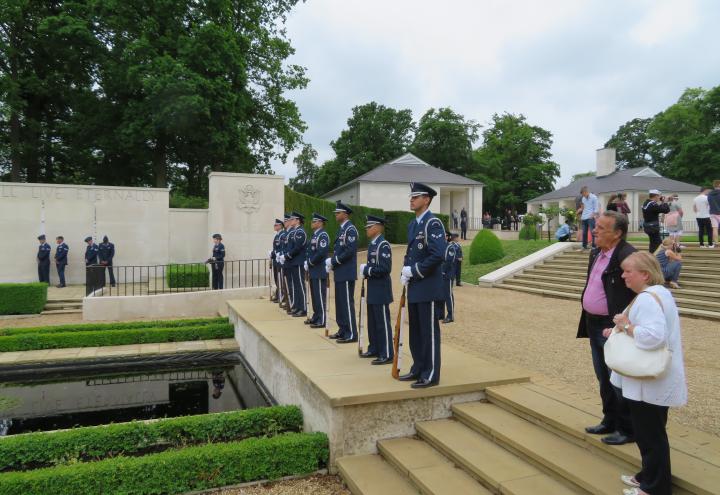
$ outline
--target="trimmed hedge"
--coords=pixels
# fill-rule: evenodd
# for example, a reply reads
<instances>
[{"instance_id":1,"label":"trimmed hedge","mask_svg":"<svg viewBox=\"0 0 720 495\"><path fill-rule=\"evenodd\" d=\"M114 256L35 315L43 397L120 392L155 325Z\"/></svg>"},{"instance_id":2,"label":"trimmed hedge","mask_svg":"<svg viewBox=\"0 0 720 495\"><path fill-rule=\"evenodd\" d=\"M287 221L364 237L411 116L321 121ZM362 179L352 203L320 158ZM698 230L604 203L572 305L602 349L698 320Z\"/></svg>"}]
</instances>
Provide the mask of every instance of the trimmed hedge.
<instances>
[{"instance_id":1,"label":"trimmed hedge","mask_svg":"<svg viewBox=\"0 0 720 495\"><path fill-rule=\"evenodd\" d=\"M0 315L27 314L37 314L41 313L47 301L47 294L48 284L43 282L38 282L34 283L0 283Z\"/></svg>"},{"instance_id":2,"label":"trimmed hedge","mask_svg":"<svg viewBox=\"0 0 720 495\"><path fill-rule=\"evenodd\" d=\"M166 283L169 288L198 288L209 287L210 283L210 274L207 264L197 263L195 264L168 264L166 274Z\"/></svg>"},{"instance_id":3,"label":"trimmed hedge","mask_svg":"<svg viewBox=\"0 0 720 495\"><path fill-rule=\"evenodd\" d=\"M407 233L408 224L416 217L413 211L388 211L384 213L387 220L385 230L385 238L390 242L394 244L408 244ZM432 213L439 218L445 227L446 231L449 231L449 215Z\"/></svg>"},{"instance_id":4,"label":"trimmed hedge","mask_svg":"<svg viewBox=\"0 0 720 495\"><path fill-rule=\"evenodd\" d=\"M519 240L535 240L539 239L538 231L535 224L524 224L522 228L520 229L519 234Z\"/></svg>"},{"instance_id":5,"label":"trimmed hedge","mask_svg":"<svg viewBox=\"0 0 720 495\"><path fill-rule=\"evenodd\" d=\"M146 329L153 328L173 328L191 326L198 326L225 323L229 322L227 317L219 317L215 318L208 318L173 320L143 321L111 323L76 324L66 325L18 328L10 328L0 329L0 336L25 334L32 333L51 333L85 331L110 331L122 329L127 329L142 328Z\"/></svg>"},{"instance_id":6,"label":"trimmed hedge","mask_svg":"<svg viewBox=\"0 0 720 495\"><path fill-rule=\"evenodd\" d=\"M99 346L107 346L149 343L157 343L232 338L234 334L234 327L228 323L187 327L165 328L142 328L105 331L89 331L34 333L12 335L0 337L0 352Z\"/></svg>"},{"instance_id":7,"label":"trimmed hedge","mask_svg":"<svg viewBox=\"0 0 720 495\"><path fill-rule=\"evenodd\" d=\"M194 444L234 441L252 437L271 436L280 433L302 431L303 419L301 410L295 406L278 406L238 411L163 419L157 421L120 423L103 426L81 427L63 431L29 433L0 438L0 471L12 471L27 470L83 461L95 461L120 455L132 455L156 448L166 449Z\"/></svg>"},{"instance_id":8,"label":"trimmed hedge","mask_svg":"<svg viewBox=\"0 0 720 495\"><path fill-rule=\"evenodd\" d=\"M495 261L503 257L504 253L501 242L495 234L490 229L482 229L477 233L472 242L470 248L470 264L473 265L483 263L487 263Z\"/></svg>"},{"instance_id":9,"label":"trimmed hedge","mask_svg":"<svg viewBox=\"0 0 720 495\"><path fill-rule=\"evenodd\" d=\"M275 479L285 476L307 474L326 466L328 459L328 440L326 435L321 433L291 433L268 438L252 438L237 442L191 447L138 457L119 457L100 461L21 472L11 472L0 475L0 495L78 495L98 495L121 494L126 495L173 494L206 489L264 479Z\"/></svg>"},{"instance_id":10,"label":"trimmed hedge","mask_svg":"<svg viewBox=\"0 0 720 495\"><path fill-rule=\"evenodd\" d=\"M296 211L304 215L306 220L304 226L309 238L312 234L312 230L310 226L311 222L312 213L316 212L327 218L326 230L329 235L331 243L331 249L339 227L334 218L335 203L330 201L324 200L294 191L288 187L285 187L285 212ZM366 222L365 215L369 214L383 217L384 213L382 209L362 207L363 206L350 205L353 210L353 214L349 217L353 223L357 228L359 234L358 247L363 248L367 247L368 241L364 227Z\"/></svg>"}]
</instances>

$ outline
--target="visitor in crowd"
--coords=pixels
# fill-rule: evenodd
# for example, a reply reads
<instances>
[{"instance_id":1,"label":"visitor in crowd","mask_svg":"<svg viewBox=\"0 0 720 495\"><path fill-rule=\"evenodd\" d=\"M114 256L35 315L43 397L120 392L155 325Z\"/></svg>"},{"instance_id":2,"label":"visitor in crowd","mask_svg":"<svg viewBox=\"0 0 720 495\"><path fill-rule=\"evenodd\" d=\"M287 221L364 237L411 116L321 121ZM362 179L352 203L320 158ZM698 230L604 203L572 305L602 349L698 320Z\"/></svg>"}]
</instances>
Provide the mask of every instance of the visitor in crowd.
<instances>
[{"instance_id":1,"label":"visitor in crowd","mask_svg":"<svg viewBox=\"0 0 720 495\"><path fill-rule=\"evenodd\" d=\"M629 406L637 444L641 454L642 469L634 475L621 475L622 482L631 487L622 491L626 495L668 495L672 492L670 450L666 428L669 407L678 407L687 403L687 394L681 338L680 321L677 307L671 293L662 285L664 278L657 261L650 253L638 252L627 257L622 264L623 272L622 277L627 285L637 296L627 314L618 312L613 319L614 326L632 337L636 346L642 349L651 350L667 347L671 355L671 361L666 372L656 379L640 379L624 376L612 371L611 383L620 389L625 401ZM612 331L609 327L602 333L606 338Z\"/></svg>"},{"instance_id":2,"label":"visitor in crowd","mask_svg":"<svg viewBox=\"0 0 720 495\"><path fill-rule=\"evenodd\" d=\"M657 189L651 189L649 192L649 197L644 203L642 207L643 215L643 230L648 235L649 241L649 252L654 253L661 243L659 216L662 213L667 213L671 210L669 206L665 201L665 199Z\"/></svg>"},{"instance_id":3,"label":"visitor in crowd","mask_svg":"<svg viewBox=\"0 0 720 495\"><path fill-rule=\"evenodd\" d=\"M702 187L699 195L694 198L694 202L693 209L696 215L696 219L698 226L698 235L700 247L705 247L713 248L713 235L710 218L710 212L709 208L708 195L710 191L710 187ZM704 241L705 234L708 238L708 243L706 247Z\"/></svg>"},{"instance_id":4,"label":"visitor in crowd","mask_svg":"<svg viewBox=\"0 0 720 495\"><path fill-rule=\"evenodd\" d=\"M675 245L679 247L680 245L680 237L682 233L682 220L684 213L682 208L679 203L679 198L677 194L667 196L668 198L669 212L664 215L664 223L670 237Z\"/></svg>"},{"instance_id":5,"label":"visitor in crowd","mask_svg":"<svg viewBox=\"0 0 720 495\"><path fill-rule=\"evenodd\" d=\"M666 283L671 287L676 289L680 289L678 282L682 265L682 256L679 252L678 247L670 237L664 239L661 245L656 252L655 255L661 268Z\"/></svg>"},{"instance_id":6,"label":"visitor in crowd","mask_svg":"<svg viewBox=\"0 0 720 495\"><path fill-rule=\"evenodd\" d=\"M570 222L566 220L566 222L561 225L556 231L555 235L556 239L560 242L566 242L570 241L572 230Z\"/></svg>"},{"instance_id":7,"label":"visitor in crowd","mask_svg":"<svg viewBox=\"0 0 720 495\"><path fill-rule=\"evenodd\" d=\"M462 207L460 214L460 218L461 220L460 224L461 232L461 239L467 239L467 213L465 209L465 207Z\"/></svg>"},{"instance_id":8,"label":"visitor in crowd","mask_svg":"<svg viewBox=\"0 0 720 495\"><path fill-rule=\"evenodd\" d=\"M616 194L611 194L609 197L606 207L606 210L613 211L618 211L618 207L617 203L618 195Z\"/></svg>"},{"instance_id":9,"label":"visitor in crowd","mask_svg":"<svg viewBox=\"0 0 720 495\"><path fill-rule=\"evenodd\" d=\"M599 202L597 196L589 191L588 186L583 186L581 189L581 205L578 212L581 216L582 234L582 245L583 249L588 249L588 234L592 235L592 248L596 247L594 231L596 219L599 217Z\"/></svg>"},{"instance_id":10,"label":"visitor in crowd","mask_svg":"<svg viewBox=\"0 0 720 495\"><path fill-rule=\"evenodd\" d=\"M621 263L637 249L625 241L628 228L627 218L618 212L606 211L599 218L594 231L598 248L591 252L589 260L587 280L581 297L582 312L578 328L577 338L589 338L593 366L599 385L602 404L603 418L599 424L587 427L586 431L591 434L608 435L601 440L607 444L618 445L634 441L633 427L627 403L616 389L610 384L610 371L605 362L604 355L604 345L607 339L603 334L603 330L613 326L612 320L613 316L622 312L632 300L634 296L633 292L623 283Z\"/></svg>"},{"instance_id":11,"label":"visitor in crowd","mask_svg":"<svg viewBox=\"0 0 720 495\"><path fill-rule=\"evenodd\" d=\"M456 230L458 227L459 217L457 209L454 209L452 213L453 226Z\"/></svg>"},{"instance_id":12,"label":"visitor in crowd","mask_svg":"<svg viewBox=\"0 0 720 495\"><path fill-rule=\"evenodd\" d=\"M626 200L627 194L622 192L617 194L617 199L614 201L617 206L616 212L617 211L627 216L632 212L628 205Z\"/></svg>"},{"instance_id":13,"label":"visitor in crowd","mask_svg":"<svg viewBox=\"0 0 720 495\"><path fill-rule=\"evenodd\" d=\"M486 211L483 215L482 219L483 227L486 228L492 228L492 218L489 212Z\"/></svg>"},{"instance_id":14,"label":"visitor in crowd","mask_svg":"<svg viewBox=\"0 0 720 495\"><path fill-rule=\"evenodd\" d=\"M512 216L513 230L518 231L519 229L519 216L516 209L512 211Z\"/></svg>"},{"instance_id":15,"label":"visitor in crowd","mask_svg":"<svg viewBox=\"0 0 720 495\"><path fill-rule=\"evenodd\" d=\"M707 197L709 205L710 220L712 229L712 240L718 240L718 228L720 225L720 180L715 180L713 183L713 190L708 193ZM714 244L711 241L711 243L714 248Z\"/></svg>"}]
</instances>

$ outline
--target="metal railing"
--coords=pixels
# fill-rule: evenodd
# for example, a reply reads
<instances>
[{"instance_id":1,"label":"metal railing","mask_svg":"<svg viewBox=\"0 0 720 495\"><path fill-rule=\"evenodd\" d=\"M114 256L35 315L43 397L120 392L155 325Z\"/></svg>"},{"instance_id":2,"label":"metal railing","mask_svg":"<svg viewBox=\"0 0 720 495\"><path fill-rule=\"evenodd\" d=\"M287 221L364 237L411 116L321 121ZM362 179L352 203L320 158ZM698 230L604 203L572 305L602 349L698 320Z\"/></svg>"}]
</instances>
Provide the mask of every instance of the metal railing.
<instances>
[{"instance_id":1,"label":"metal railing","mask_svg":"<svg viewBox=\"0 0 720 495\"><path fill-rule=\"evenodd\" d=\"M86 295L101 296L133 296L162 294L265 286L269 285L272 278L269 259L227 260L221 263L215 262L156 265L132 265L114 266L92 265L86 267ZM215 268L221 266L219 270Z\"/></svg>"},{"instance_id":2,"label":"metal railing","mask_svg":"<svg viewBox=\"0 0 720 495\"><path fill-rule=\"evenodd\" d=\"M682 220L682 231L685 232L696 233L698 230L698 226L696 220ZM641 220L630 220L629 230L635 232L642 232L643 230L642 226L644 222ZM665 228L664 224L661 221L661 227Z\"/></svg>"}]
</instances>

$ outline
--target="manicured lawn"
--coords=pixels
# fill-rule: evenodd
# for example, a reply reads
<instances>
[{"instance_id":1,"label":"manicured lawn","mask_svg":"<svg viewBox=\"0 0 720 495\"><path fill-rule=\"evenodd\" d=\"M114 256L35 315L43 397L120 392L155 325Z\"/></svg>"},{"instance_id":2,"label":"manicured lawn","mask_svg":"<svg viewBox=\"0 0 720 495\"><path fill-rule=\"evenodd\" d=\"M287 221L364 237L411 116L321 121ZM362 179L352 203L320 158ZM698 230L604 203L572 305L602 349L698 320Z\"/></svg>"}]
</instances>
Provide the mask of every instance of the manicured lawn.
<instances>
[{"instance_id":1,"label":"manicured lawn","mask_svg":"<svg viewBox=\"0 0 720 495\"><path fill-rule=\"evenodd\" d=\"M648 240L647 235L638 234L628 235L628 242L647 242ZM695 233L691 235L682 235L680 238L682 242L698 242L698 237Z\"/></svg>"},{"instance_id":2,"label":"manicured lawn","mask_svg":"<svg viewBox=\"0 0 720 495\"><path fill-rule=\"evenodd\" d=\"M477 284L478 278L484 275L546 247L551 244L546 240L533 240L529 241L521 240L500 240L506 256L494 262L474 265L470 265L469 262L463 262L462 267L462 281L474 284ZM468 261L470 245L462 247L465 254L464 258Z\"/></svg>"}]
</instances>

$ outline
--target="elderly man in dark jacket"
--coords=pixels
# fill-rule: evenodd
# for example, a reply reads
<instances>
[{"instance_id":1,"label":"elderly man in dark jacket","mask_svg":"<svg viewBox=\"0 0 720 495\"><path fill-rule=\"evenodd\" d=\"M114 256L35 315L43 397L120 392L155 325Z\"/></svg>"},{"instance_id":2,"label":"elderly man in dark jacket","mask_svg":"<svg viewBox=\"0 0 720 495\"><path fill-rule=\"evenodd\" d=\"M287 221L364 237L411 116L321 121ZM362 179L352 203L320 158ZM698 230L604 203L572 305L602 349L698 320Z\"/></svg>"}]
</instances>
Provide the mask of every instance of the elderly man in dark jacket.
<instances>
[{"instance_id":1,"label":"elderly man in dark jacket","mask_svg":"<svg viewBox=\"0 0 720 495\"><path fill-rule=\"evenodd\" d=\"M605 211L597 221L594 231L596 247L590 254L587 280L582 296L582 312L578 329L577 338L589 338L594 369L599 383L603 409L603 419L600 424L586 428L587 432L593 434L611 434L601 440L607 444L618 445L634 441L633 429L627 404L620 393L610 383L610 370L604 362L604 344L607 339L602 336L603 329L614 327L613 317L623 311L633 299L634 293L626 286L622 277L621 261L637 250L625 241L629 222L625 216L615 211Z\"/></svg>"}]
</instances>

